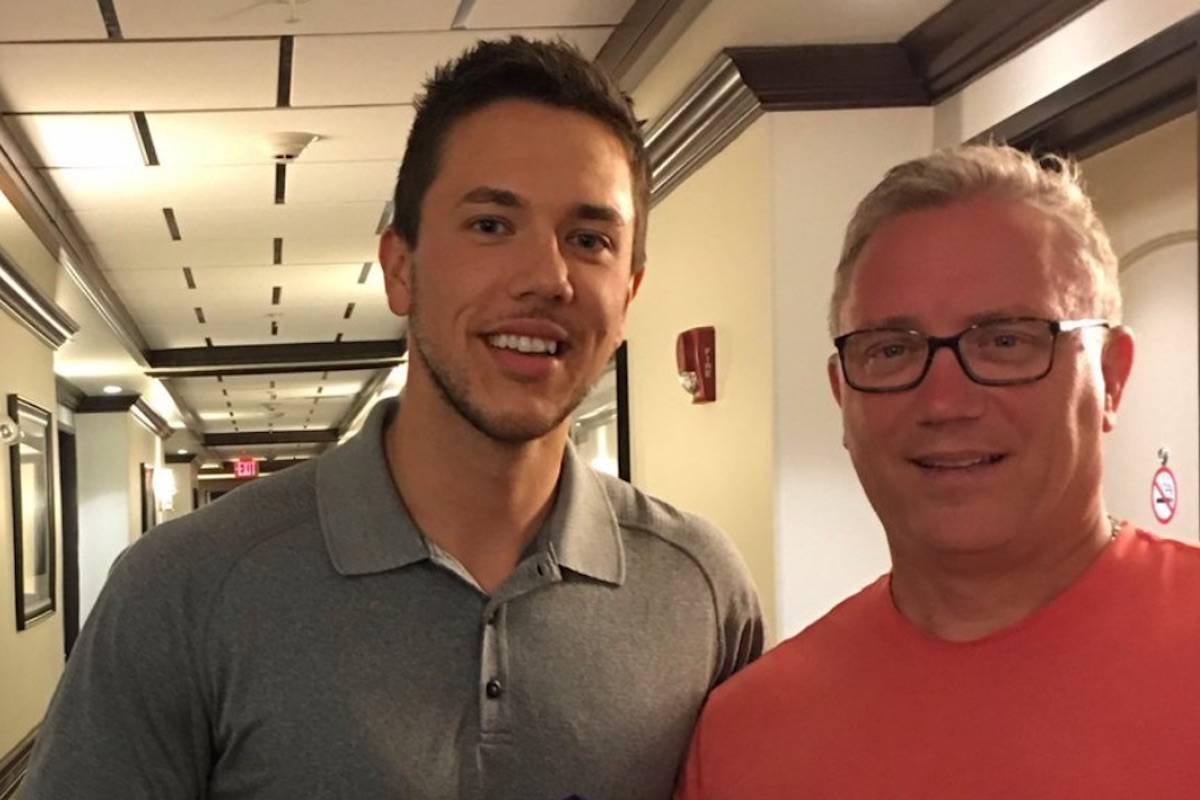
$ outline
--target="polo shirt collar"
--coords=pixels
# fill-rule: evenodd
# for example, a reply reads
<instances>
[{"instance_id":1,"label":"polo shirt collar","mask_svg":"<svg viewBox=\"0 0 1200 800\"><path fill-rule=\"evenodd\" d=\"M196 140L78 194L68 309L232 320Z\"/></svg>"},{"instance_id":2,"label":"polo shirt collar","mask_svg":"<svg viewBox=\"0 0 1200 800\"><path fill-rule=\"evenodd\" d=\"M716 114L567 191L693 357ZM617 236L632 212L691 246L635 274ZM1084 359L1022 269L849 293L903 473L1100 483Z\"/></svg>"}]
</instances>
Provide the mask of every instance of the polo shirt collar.
<instances>
[{"instance_id":1,"label":"polo shirt collar","mask_svg":"<svg viewBox=\"0 0 1200 800\"><path fill-rule=\"evenodd\" d=\"M344 576L377 573L399 568L430 558L430 553L425 538L413 521L393 482L384 450L384 430L399 405L394 401L377 403L368 416L359 433L347 442L322 456L317 466L316 488L320 522L327 549L335 569Z\"/></svg>"},{"instance_id":2,"label":"polo shirt collar","mask_svg":"<svg viewBox=\"0 0 1200 800\"><path fill-rule=\"evenodd\" d=\"M567 442L556 500L539 536L539 548L548 550L561 567L615 585L622 585L625 575L625 560L619 524L599 475L580 457L572 443Z\"/></svg>"},{"instance_id":3,"label":"polo shirt collar","mask_svg":"<svg viewBox=\"0 0 1200 800\"><path fill-rule=\"evenodd\" d=\"M430 545L413 520L393 482L384 449L384 431L398 408L398 399L376 403L356 437L321 457L316 467L316 489L321 528L332 563L339 573L346 576L379 573L431 559ZM568 442L565 452L556 501L534 544L534 549L548 552L557 563L570 571L616 585L623 584L625 572L624 553L618 522L600 478Z\"/></svg>"}]
</instances>

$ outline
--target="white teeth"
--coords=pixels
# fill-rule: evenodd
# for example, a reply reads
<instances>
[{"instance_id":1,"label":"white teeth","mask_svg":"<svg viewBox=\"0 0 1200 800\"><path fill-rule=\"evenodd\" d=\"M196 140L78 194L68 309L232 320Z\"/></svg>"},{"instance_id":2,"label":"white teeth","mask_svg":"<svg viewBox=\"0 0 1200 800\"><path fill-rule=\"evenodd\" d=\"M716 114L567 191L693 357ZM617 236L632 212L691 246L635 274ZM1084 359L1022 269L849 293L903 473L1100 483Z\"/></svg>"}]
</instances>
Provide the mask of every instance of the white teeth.
<instances>
[{"instance_id":1,"label":"white teeth","mask_svg":"<svg viewBox=\"0 0 1200 800\"><path fill-rule=\"evenodd\" d=\"M557 352L558 344L556 340L537 337L503 334L494 334L487 337L487 340L491 346L503 349L516 350L523 353L547 353L553 356Z\"/></svg>"},{"instance_id":2,"label":"white teeth","mask_svg":"<svg viewBox=\"0 0 1200 800\"><path fill-rule=\"evenodd\" d=\"M1000 456L993 456L989 455L973 459L947 460L918 459L918 464L923 467L927 468L942 469L963 469L981 465L994 463L1000 460Z\"/></svg>"}]
</instances>

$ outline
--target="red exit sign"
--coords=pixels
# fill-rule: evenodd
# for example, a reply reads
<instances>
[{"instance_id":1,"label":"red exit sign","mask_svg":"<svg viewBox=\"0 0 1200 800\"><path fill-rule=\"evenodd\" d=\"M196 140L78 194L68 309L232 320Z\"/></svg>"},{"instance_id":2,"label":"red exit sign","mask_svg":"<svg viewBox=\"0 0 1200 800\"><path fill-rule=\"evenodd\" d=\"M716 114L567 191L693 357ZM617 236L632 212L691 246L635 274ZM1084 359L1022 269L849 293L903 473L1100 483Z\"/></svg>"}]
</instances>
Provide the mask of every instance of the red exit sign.
<instances>
[{"instance_id":1,"label":"red exit sign","mask_svg":"<svg viewBox=\"0 0 1200 800\"><path fill-rule=\"evenodd\" d=\"M253 478L258 476L258 462L251 458L244 458L235 461L235 475L239 478Z\"/></svg>"}]
</instances>

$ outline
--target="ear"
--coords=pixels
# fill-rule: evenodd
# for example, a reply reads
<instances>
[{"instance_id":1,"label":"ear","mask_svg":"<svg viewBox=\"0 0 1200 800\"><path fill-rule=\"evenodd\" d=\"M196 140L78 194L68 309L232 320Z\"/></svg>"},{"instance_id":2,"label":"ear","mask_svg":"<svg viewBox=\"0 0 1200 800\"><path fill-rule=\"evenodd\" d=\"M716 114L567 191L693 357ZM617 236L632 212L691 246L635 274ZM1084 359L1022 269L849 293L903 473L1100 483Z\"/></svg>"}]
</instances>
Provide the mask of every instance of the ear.
<instances>
[{"instance_id":1,"label":"ear","mask_svg":"<svg viewBox=\"0 0 1200 800\"><path fill-rule=\"evenodd\" d=\"M381 237L379 245L379 260L382 268L389 307L397 316L407 316L410 312L412 304L412 283L413 253L407 241L390 226Z\"/></svg>"},{"instance_id":2,"label":"ear","mask_svg":"<svg viewBox=\"0 0 1200 800\"><path fill-rule=\"evenodd\" d=\"M632 273L630 277L627 289L627 295L625 304L626 310L638 292L646 271L644 264L642 268Z\"/></svg>"},{"instance_id":3,"label":"ear","mask_svg":"<svg viewBox=\"0 0 1200 800\"><path fill-rule=\"evenodd\" d=\"M842 386L841 381L842 377L840 364L837 352L830 355L827 361L827 373L832 393L836 403L841 407L842 403Z\"/></svg>"},{"instance_id":4,"label":"ear","mask_svg":"<svg viewBox=\"0 0 1200 800\"><path fill-rule=\"evenodd\" d=\"M1126 383L1130 374L1134 357L1134 338L1131 330L1122 325L1111 329L1101 357L1101 365L1104 381L1105 404L1104 408L1103 431L1108 432L1115 428L1117 413Z\"/></svg>"}]
</instances>

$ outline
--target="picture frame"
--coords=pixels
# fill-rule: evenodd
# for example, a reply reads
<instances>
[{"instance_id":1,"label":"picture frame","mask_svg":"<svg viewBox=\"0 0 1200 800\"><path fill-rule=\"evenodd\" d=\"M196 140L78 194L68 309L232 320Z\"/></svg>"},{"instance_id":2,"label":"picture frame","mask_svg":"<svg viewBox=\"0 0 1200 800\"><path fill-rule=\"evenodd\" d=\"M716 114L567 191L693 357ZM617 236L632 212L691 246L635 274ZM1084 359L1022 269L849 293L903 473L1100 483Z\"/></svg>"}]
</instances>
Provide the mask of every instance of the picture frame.
<instances>
[{"instance_id":1,"label":"picture frame","mask_svg":"<svg viewBox=\"0 0 1200 800\"><path fill-rule=\"evenodd\" d=\"M12 502L16 622L18 630L25 630L33 623L53 615L56 610L56 561L57 538L55 529L53 452L54 440L53 418L49 411L15 394L8 394L7 399L7 414L17 424L19 436L16 442L9 446Z\"/></svg>"}]
</instances>

